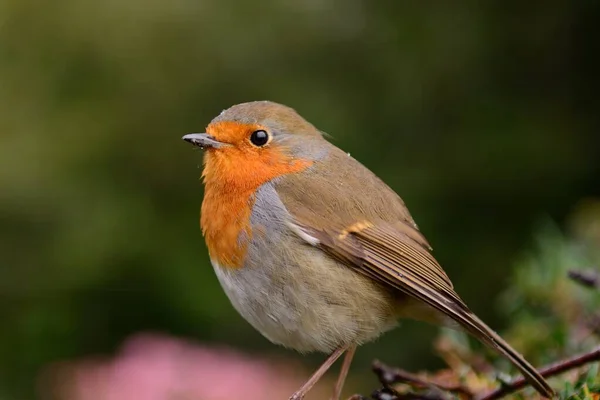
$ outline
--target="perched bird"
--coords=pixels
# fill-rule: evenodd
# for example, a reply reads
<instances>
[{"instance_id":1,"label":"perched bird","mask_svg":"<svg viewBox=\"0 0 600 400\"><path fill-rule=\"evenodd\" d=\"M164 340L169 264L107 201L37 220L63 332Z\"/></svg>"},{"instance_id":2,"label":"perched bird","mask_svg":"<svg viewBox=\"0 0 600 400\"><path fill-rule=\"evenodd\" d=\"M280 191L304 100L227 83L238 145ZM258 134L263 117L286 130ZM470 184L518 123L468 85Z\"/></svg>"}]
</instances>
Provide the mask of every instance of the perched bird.
<instances>
[{"instance_id":1,"label":"perched bird","mask_svg":"<svg viewBox=\"0 0 600 400\"><path fill-rule=\"evenodd\" d=\"M233 105L211 121L205 132L185 135L184 140L205 149L203 176L205 191L201 209L201 227L216 275L233 306L251 325L272 342L302 352L321 352L330 354L325 362L290 399L300 400L342 354L346 353L332 398L338 400L356 348L394 327L398 319L411 318L443 325L458 325L478 339L510 360L542 396L553 397L553 390L535 368L472 312L454 290L451 281L431 253L431 247L418 228L401 198L369 170L349 155L325 140L321 132L291 108L267 100Z\"/></svg>"}]
</instances>

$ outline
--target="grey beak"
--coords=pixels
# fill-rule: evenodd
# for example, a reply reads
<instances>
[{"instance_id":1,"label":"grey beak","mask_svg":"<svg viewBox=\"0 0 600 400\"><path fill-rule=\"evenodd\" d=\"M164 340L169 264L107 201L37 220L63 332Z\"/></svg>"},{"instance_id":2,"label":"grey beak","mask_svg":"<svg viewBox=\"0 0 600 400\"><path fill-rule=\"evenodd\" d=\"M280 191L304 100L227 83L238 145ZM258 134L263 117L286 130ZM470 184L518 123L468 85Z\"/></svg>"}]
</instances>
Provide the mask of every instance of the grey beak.
<instances>
[{"instance_id":1,"label":"grey beak","mask_svg":"<svg viewBox=\"0 0 600 400\"><path fill-rule=\"evenodd\" d=\"M226 146L228 144L220 142L216 140L211 136L205 133L191 133L193 134L188 134L182 137L183 140L188 142L195 146L202 148L202 149L207 148L220 148Z\"/></svg>"}]
</instances>

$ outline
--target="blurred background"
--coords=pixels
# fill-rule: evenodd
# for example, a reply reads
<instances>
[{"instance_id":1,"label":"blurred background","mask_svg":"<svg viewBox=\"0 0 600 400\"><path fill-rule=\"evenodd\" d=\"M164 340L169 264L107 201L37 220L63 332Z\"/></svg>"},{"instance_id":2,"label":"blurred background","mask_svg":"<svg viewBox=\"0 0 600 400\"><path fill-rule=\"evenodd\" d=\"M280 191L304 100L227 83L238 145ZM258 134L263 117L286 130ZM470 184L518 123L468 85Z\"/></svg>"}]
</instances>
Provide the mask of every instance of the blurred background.
<instances>
[{"instance_id":1,"label":"blurred background","mask_svg":"<svg viewBox=\"0 0 600 400\"><path fill-rule=\"evenodd\" d=\"M230 1L188 0L56 1L4 0L0 6L0 399L182 399L219 400L235 398L228 387L245 388L249 399L286 399L323 359L322 355L301 356L273 345L259 335L233 310L215 278L199 228L201 154L180 139L186 133L199 132L223 109L240 102L267 99L287 104L331 136L333 142L369 167L402 196L468 305L499 331L511 321L498 295L507 292L520 265L541 246L555 246L563 235L584 248L597 249L600 242L600 156L599 3L592 1L442 3L351 0ZM419 323L403 322L402 327L358 351L347 392L376 387L369 364L374 357L413 370L440 366L430 347L439 330ZM331 380L306 399L325 398ZM556 235L545 245L543 231L549 223ZM122 392L108 395L109 387Z\"/></svg>"}]
</instances>

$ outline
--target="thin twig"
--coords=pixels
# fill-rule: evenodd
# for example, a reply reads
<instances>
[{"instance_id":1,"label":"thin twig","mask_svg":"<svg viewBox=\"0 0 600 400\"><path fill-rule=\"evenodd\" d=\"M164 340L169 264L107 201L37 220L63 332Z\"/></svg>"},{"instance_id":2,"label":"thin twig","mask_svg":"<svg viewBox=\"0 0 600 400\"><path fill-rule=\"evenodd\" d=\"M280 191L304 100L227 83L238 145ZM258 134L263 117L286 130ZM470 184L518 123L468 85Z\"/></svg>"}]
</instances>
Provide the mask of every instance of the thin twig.
<instances>
[{"instance_id":1,"label":"thin twig","mask_svg":"<svg viewBox=\"0 0 600 400\"><path fill-rule=\"evenodd\" d=\"M386 388L375 391L372 395L373 400L448 400L448 397L441 397L434 393L425 393L421 394L415 393L397 394L392 391Z\"/></svg>"},{"instance_id":2,"label":"thin twig","mask_svg":"<svg viewBox=\"0 0 600 400\"><path fill-rule=\"evenodd\" d=\"M401 369L391 367L378 360L374 360L372 366L373 370L384 385L388 385L401 382L406 383L415 384L422 387L427 387L432 384L422 379L417 376L417 375Z\"/></svg>"},{"instance_id":3,"label":"thin twig","mask_svg":"<svg viewBox=\"0 0 600 400\"><path fill-rule=\"evenodd\" d=\"M371 395L371 397L375 400L399 400L399 398L394 391L388 388L380 388L382 389L375 390Z\"/></svg>"},{"instance_id":4,"label":"thin twig","mask_svg":"<svg viewBox=\"0 0 600 400\"><path fill-rule=\"evenodd\" d=\"M422 379L417 375L407 371L397 368L390 367L386 365L378 360L375 360L372 367L379 379L385 386L397 383L407 383L414 387L425 388L434 388L439 390L462 393L472 397L472 393L465 388L459 385L448 384L429 381Z\"/></svg>"},{"instance_id":5,"label":"thin twig","mask_svg":"<svg viewBox=\"0 0 600 400\"><path fill-rule=\"evenodd\" d=\"M600 272L591 269L589 270L569 270L568 273L569 278L578 283L586 287L591 288L600 289Z\"/></svg>"},{"instance_id":6,"label":"thin twig","mask_svg":"<svg viewBox=\"0 0 600 400\"><path fill-rule=\"evenodd\" d=\"M474 397L473 394L463 387L454 385L440 384L422 379L418 375L396 368L389 367L377 360L373 364L373 369L381 382L385 386L391 385L397 383L406 383L416 387L440 389L453 392L460 392L470 397ZM556 362L540 369L539 372L543 377L548 378L592 362L600 361L600 346L591 351L568 359ZM525 378L521 377L512 382L506 383L499 388L479 396L475 396L476 400L495 400L528 386L528 382ZM433 398L443 398L433 394Z\"/></svg>"},{"instance_id":7,"label":"thin twig","mask_svg":"<svg viewBox=\"0 0 600 400\"><path fill-rule=\"evenodd\" d=\"M548 378L592 362L600 361L600 346L591 351L568 359L566 359L549 365L540 369L539 372L543 377ZM498 399L506 395L514 392L528 385L528 382L525 378L521 377L511 383L504 385L499 388L477 398L477 400L493 400Z\"/></svg>"}]
</instances>

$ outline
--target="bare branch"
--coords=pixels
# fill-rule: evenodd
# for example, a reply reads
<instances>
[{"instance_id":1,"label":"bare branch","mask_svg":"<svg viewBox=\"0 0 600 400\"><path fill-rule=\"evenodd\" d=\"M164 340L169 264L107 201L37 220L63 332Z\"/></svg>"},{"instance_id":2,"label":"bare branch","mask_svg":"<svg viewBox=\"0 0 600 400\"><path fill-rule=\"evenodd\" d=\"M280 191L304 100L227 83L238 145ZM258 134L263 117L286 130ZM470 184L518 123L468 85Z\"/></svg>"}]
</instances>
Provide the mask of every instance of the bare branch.
<instances>
[{"instance_id":1,"label":"bare branch","mask_svg":"<svg viewBox=\"0 0 600 400\"><path fill-rule=\"evenodd\" d=\"M384 387L373 394L374 399L388 400L405 399L438 400L444 400L448 398L444 392L461 393L464 397L479 400L495 400L517 391L529 385L528 381L523 376L511 382L505 383L499 388L483 394L475 395L463 386L430 381L422 378L417 375L401 369L390 367L375 359L373 369ZM600 345L592 351L554 363L540 369L540 373L543 377L548 378L579 367L589 363L600 361ZM418 394L397 395L390 386L399 383L404 383L416 388L430 389L428 393ZM358 394L348 400L364 400Z\"/></svg>"},{"instance_id":2,"label":"bare branch","mask_svg":"<svg viewBox=\"0 0 600 400\"><path fill-rule=\"evenodd\" d=\"M449 392L462 393L472 398L472 393L465 388L459 385L448 384L440 382L435 382L422 379L417 375L401 369L388 366L376 359L373 363L373 369L382 384L386 387L398 383L406 383L414 387L429 389L433 392L432 393L415 398L443 400L447 398L444 393L444 391Z\"/></svg>"},{"instance_id":3,"label":"bare branch","mask_svg":"<svg viewBox=\"0 0 600 400\"><path fill-rule=\"evenodd\" d=\"M568 271L568 275L570 279L586 287L591 288L600 289L600 272L594 270L588 269L590 270L572 270Z\"/></svg>"},{"instance_id":4,"label":"bare branch","mask_svg":"<svg viewBox=\"0 0 600 400\"><path fill-rule=\"evenodd\" d=\"M600 346L591 351L568 359L567 359L554 363L539 370L540 373L543 377L548 378L592 362L600 361ZM486 394L477 397L477 400L493 400L498 399L506 395L514 392L524 387L528 386L528 382L522 377L512 382Z\"/></svg>"}]
</instances>

